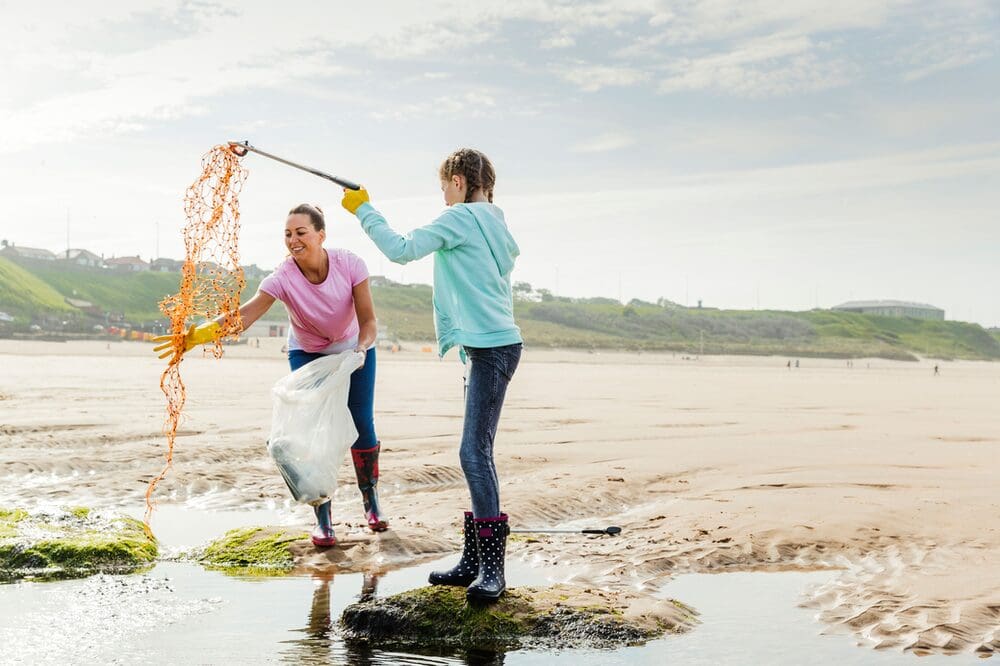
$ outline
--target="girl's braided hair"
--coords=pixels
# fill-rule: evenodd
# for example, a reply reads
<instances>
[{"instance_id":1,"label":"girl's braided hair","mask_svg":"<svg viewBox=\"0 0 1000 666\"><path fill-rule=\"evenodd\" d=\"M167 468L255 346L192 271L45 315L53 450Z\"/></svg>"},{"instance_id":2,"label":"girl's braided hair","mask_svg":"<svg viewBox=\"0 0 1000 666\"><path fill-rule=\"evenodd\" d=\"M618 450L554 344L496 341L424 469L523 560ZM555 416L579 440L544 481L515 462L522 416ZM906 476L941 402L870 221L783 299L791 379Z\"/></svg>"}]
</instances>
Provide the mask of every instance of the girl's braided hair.
<instances>
[{"instance_id":1,"label":"girl's braided hair","mask_svg":"<svg viewBox=\"0 0 1000 666\"><path fill-rule=\"evenodd\" d=\"M477 190L483 190L489 202L493 203L493 194L496 178L494 168L487 156L480 151L469 148L463 148L454 152L445 159L440 168L439 175L442 180L450 180L452 176L459 175L465 178L467 186L465 202L470 202L473 195Z\"/></svg>"}]
</instances>

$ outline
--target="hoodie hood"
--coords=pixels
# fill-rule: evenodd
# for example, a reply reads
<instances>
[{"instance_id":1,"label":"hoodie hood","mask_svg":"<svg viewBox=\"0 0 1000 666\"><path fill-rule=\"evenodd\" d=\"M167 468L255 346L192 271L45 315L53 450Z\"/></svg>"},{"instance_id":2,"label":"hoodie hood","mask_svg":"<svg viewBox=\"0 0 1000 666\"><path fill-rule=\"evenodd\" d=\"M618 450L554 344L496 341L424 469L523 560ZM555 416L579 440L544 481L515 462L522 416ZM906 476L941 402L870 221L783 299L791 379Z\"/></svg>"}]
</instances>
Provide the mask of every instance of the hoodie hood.
<instances>
[{"instance_id":1,"label":"hoodie hood","mask_svg":"<svg viewBox=\"0 0 1000 666\"><path fill-rule=\"evenodd\" d=\"M520 255L519 247L510 233L506 224L503 212L498 206L490 203L476 203L474 204L457 204L464 207L472 215L484 237L501 276L508 277L514 268L516 258Z\"/></svg>"}]
</instances>

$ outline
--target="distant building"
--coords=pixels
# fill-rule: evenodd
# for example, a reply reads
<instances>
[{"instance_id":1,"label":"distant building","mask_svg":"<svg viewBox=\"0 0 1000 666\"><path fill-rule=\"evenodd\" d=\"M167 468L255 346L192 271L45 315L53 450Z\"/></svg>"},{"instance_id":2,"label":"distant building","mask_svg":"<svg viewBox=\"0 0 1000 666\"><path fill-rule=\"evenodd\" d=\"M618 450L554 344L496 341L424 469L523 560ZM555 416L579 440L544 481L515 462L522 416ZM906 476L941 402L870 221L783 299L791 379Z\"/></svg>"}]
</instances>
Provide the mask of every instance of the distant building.
<instances>
[{"instance_id":1,"label":"distant building","mask_svg":"<svg viewBox=\"0 0 1000 666\"><path fill-rule=\"evenodd\" d=\"M124 272L138 272L148 270L149 264L141 259L139 256L115 257L104 260L107 267L113 270Z\"/></svg>"},{"instance_id":2,"label":"distant building","mask_svg":"<svg viewBox=\"0 0 1000 666\"><path fill-rule=\"evenodd\" d=\"M60 255L59 260L64 261L79 266L99 268L104 266L104 262L103 258L95 254L84 249L69 249Z\"/></svg>"},{"instance_id":3,"label":"distant building","mask_svg":"<svg viewBox=\"0 0 1000 666\"><path fill-rule=\"evenodd\" d=\"M40 260L53 261L56 259L56 255L50 251L45 249L33 248L21 246L17 246L13 244L8 244L0 248L0 256L4 256L14 258L20 258Z\"/></svg>"},{"instance_id":4,"label":"distant building","mask_svg":"<svg viewBox=\"0 0 1000 666\"><path fill-rule=\"evenodd\" d=\"M850 301L833 307L832 310L893 317L909 317L925 319L945 320L945 311L932 305L918 303L892 300L882 300L878 301Z\"/></svg>"},{"instance_id":5,"label":"distant building","mask_svg":"<svg viewBox=\"0 0 1000 666\"><path fill-rule=\"evenodd\" d=\"M102 309L96 306L91 302L86 300L66 297L65 301L67 304L84 312L96 316L102 316L104 313Z\"/></svg>"},{"instance_id":6,"label":"distant building","mask_svg":"<svg viewBox=\"0 0 1000 666\"><path fill-rule=\"evenodd\" d=\"M149 270L157 272L180 272L183 265L183 261L166 258L158 258L150 262Z\"/></svg>"}]
</instances>

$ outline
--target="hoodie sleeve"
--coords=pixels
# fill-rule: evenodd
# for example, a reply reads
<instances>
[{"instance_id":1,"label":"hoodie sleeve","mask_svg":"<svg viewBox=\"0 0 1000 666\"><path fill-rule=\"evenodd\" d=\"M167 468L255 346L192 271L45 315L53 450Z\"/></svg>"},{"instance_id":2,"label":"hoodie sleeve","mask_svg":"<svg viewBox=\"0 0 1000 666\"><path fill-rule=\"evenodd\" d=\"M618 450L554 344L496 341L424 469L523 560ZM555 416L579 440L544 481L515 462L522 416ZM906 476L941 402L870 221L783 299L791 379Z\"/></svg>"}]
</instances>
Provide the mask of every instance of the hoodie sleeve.
<instances>
[{"instance_id":1,"label":"hoodie sleeve","mask_svg":"<svg viewBox=\"0 0 1000 666\"><path fill-rule=\"evenodd\" d=\"M465 241L465 226L457 214L450 209L445 211L430 224L415 229L405 236L398 233L391 228L383 216L368 202L357 208L356 214L365 232L372 240L380 251L392 262L402 264L419 259L439 250L456 248Z\"/></svg>"}]
</instances>

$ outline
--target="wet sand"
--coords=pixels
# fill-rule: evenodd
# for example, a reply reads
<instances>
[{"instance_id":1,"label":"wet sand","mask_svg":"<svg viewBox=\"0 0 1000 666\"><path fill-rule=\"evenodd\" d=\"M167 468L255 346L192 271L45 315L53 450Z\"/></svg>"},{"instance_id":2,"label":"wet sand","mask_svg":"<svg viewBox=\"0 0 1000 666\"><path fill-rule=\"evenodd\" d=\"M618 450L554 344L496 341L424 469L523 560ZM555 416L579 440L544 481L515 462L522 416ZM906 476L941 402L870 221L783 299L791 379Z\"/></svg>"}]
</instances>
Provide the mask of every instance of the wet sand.
<instances>
[{"instance_id":1,"label":"wet sand","mask_svg":"<svg viewBox=\"0 0 1000 666\"><path fill-rule=\"evenodd\" d=\"M941 363L941 376L933 376L933 362L911 363L801 359L801 368L786 369L786 358L714 357L691 360L671 355L527 351L510 390L497 441L503 505L518 527L622 525L619 538L572 536L518 538L511 554L552 570L555 578L603 586L659 588L676 573L795 568L837 568L843 571L807 599L831 631L850 631L862 644L931 653L1000 651L1000 420L996 419L1000 364L965 362ZM163 365L143 343L43 343L0 340L0 505L80 504L140 511L145 484L162 462L164 399L157 386ZM221 362L192 353L182 367L189 395L172 471L157 491L162 502L206 509L255 509L285 505L287 492L264 449L270 418L269 386L288 370L276 340L263 340L261 347L231 346ZM393 556L437 551L442 536L457 544L459 521L468 499L456 453L462 414L462 367L453 357L441 362L415 345L398 354L380 352L375 422L383 444L382 497L390 521L408 538L392 540ZM344 464L336 507L341 533L358 531L361 514L350 468ZM357 551L377 563L377 547Z\"/></svg>"}]
</instances>

